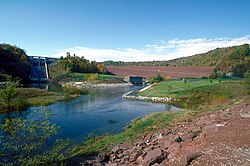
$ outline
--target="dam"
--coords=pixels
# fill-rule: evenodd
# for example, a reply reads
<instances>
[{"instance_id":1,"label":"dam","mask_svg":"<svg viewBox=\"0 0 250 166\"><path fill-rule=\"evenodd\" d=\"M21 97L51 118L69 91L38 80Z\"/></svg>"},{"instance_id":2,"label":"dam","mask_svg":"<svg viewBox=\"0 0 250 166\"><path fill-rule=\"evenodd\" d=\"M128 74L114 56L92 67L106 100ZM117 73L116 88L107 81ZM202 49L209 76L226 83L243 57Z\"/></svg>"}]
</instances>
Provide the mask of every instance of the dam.
<instances>
[{"instance_id":1,"label":"dam","mask_svg":"<svg viewBox=\"0 0 250 166\"><path fill-rule=\"evenodd\" d=\"M38 82L45 82L49 80L50 80L49 73L49 69L48 64L55 62L59 59L57 58L40 57L35 57L31 56L30 58L31 66L31 70L29 78L31 81Z\"/></svg>"}]
</instances>

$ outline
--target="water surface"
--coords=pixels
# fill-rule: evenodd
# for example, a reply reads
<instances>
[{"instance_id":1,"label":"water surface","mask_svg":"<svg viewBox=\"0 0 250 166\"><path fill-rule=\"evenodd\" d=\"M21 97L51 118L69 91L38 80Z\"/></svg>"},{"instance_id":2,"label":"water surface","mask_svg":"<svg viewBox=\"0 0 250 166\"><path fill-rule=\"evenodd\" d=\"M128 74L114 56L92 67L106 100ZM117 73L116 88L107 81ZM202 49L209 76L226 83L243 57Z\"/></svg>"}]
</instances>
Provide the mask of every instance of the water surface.
<instances>
[{"instance_id":1,"label":"water surface","mask_svg":"<svg viewBox=\"0 0 250 166\"><path fill-rule=\"evenodd\" d=\"M134 119L138 117L144 117L149 114L155 112L170 111L174 111L178 110L178 108L164 104L148 102L132 100L124 99L120 96L132 90L137 90L143 87L134 86L136 87L126 87L110 89L105 89L93 90L93 92L89 94L80 96L80 97L72 100L61 102L55 103L46 107L51 110L54 115L50 118L52 122L60 126L60 133L56 136L63 139L70 138L77 142L78 142L86 138L89 133L93 133L94 135L98 135L106 133L110 133L112 134L121 132L127 124L128 124ZM31 107L21 113L3 114L0 115L1 122L6 116L27 116L38 107ZM110 121L116 122L111 124Z\"/></svg>"}]
</instances>

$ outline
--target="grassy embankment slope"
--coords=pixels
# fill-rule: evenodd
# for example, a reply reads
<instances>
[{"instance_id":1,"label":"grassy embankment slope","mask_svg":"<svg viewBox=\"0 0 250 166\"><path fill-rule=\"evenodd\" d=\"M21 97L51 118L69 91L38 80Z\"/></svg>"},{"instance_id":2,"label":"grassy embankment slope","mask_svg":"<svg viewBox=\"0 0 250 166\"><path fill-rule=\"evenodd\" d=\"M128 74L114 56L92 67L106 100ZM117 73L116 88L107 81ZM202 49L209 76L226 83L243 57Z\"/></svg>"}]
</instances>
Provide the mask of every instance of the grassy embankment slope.
<instances>
[{"instance_id":1,"label":"grassy embankment slope","mask_svg":"<svg viewBox=\"0 0 250 166\"><path fill-rule=\"evenodd\" d=\"M212 81L204 79L199 79L196 81L191 82L175 81L161 82L153 87L139 94L141 95L154 96L162 97L170 95L175 97L180 102L171 104L175 104L183 106L183 111L175 112L165 112L155 113L148 116L142 119L136 119L132 121L130 125L126 127L125 131L119 134L113 135L107 135L99 137L91 138L83 144L85 145L79 147L74 150L74 155L93 155L103 151L108 151L115 145L128 142L133 142L145 136L150 133L154 133L169 126L175 125L182 122L191 120L198 117L208 113L214 111L230 107L238 104L244 102L249 101L249 94L247 94L246 86L244 84L242 80L235 80L231 79L223 80L212 80Z\"/></svg>"},{"instance_id":2,"label":"grassy embankment slope","mask_svg":"<svg viewBox=\"0 0 250 166\"><path fill-rule=\"evenodd\" d=\"M123 78L124 77L110 75L104 74L95 74L83 73L69 72L65 70L60 67L59 62L55 62L57 63L50 64L49 67L49 72L53 82L67 82L74 81L78 82L82 81L86 81L86 83L91 84L108 83L106 84L119 83L124 83Z\"/></svg>"}]
</instances>

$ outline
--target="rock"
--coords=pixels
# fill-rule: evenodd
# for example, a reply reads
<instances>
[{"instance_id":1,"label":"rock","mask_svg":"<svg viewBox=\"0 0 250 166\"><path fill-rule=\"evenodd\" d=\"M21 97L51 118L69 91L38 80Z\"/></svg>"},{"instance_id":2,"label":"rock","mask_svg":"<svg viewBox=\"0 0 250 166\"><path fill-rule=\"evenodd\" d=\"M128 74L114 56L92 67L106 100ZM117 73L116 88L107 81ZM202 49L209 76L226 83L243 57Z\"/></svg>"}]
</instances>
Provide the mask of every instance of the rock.
<instances>
[{"instance_id":1,"label":"rock","mask_svg":"<svg viewBox=\"0 0 250 166\"><path fill-rule=\"evenodd\" d=\"M217 129L219 128L215 125L218 123L215 123L211 124L203 126L203 129L202 127L203 132L211 132L219 130Z\"/></svg>"},{"instance_id":2,"label":"rock","mask_svg":"<svg viewBox=\"0 0 250 166\"><path fill-rule=\"evenodd\" d=\"M163 129L162 134L164 136L166 136L171 133L171 130L168 128L164 130Z\"/></svg>"},{"instance_id":3,"label":"rock","mask_svg":"<svg viewBox=\"0 0 250 166\"><path fill-rule=\"evenodd\" d=\"M101 153L97 156L96 161L97 162L105 162L109 160L110 158L110 156L105 153Z\"/></svg>"},{"instance_id":4,"label":"rock","mask_svg":"<svg viewBox=\"0 0 250 166\"><path fill-rule=\"evenodd\" d=\"M119 164L115 163L107 163L109 164L105 164L105 166L117 166Z\"/></svg>"},{"instance_id":5,"label":"rock","mask_svg":"<svg viewBox=\"0 0 250 166\"><path fill-rule=\"evenodd\" d=\"M166 156L162 151L160 148L157 148L153 150L148 152L147 153L142 163L142 165L152 165L156 163L161 163L166 157Z\"/></svg>"},{"instance_id":6,"label":"rock","mask_svg":"<svg viewBox=\"0 0 250 166\"><path fill-rule=\"evenodd\" d=\"M118 158L122 158L124 155L120 153L120 154L117 155Z\"/></svg>"},{"instance_id":7,"label":"rock","mask_svg":"<svg viewBox=\"0 0 250 166\"><path fill-rule=\"evenodd\" d=\"M180 137L178 137L173 141L178 142L182 142L182 138Z\"/></svg>"},{"instance_id":8,"label":"rock","mask_svg":"<svg viewBox=\"0 0 250 166\"><path fill-rule=\"evenodd\" d=\"M139 147L145 148L147 144L143 141L140 141L136 143L136 146Z\"/></svg>"},{"instance_id":9,"label":"rock","mask_svg":"<svg viewBox=\"0 0 250 166\"><path fill-rule=\"evenodd\" d=\"M171 159L176 156L174 155L177 153L174 152L170 152L172 153L169 153L167 157L169 159Z\"/></svg>"},{"instance_id":10,"label":"rock","mask_svg":"<svg viewBox=\"0 0 250 166\"><path fill-rule=\"evenodd\" d=\"M158 164L160 163L156 163L151 166L164 166L166 165L162 163Z\"/></svg>"},{"instance_id":11,"label":"rock","mask_svg":"<svg viewBox=\"0 0 250 166\"><path fill-rule=\"evenodd\" d=\"M200 152L190 152L188 153L187 153L182 157L180 161L181 161L181 166L185 166L189 165L192 161L196 159L202 155L204 154Z\"/></svg>"},{"instance_id":12,"label":"rock","mask_svg":"<svg viewBox=\"0 0 250 166\"><path fill-rule=\"evenodd\" d=\"M169 147L167 150L167 151L169 154L173 152L176 153L177 150L181 147L179 143L177 142L173 142Z\"/></svg>"},{"instance_id":13,"label":"rock","mask_svg":"<svg viewBox=\"0 0 250 166\"><path fill-rule=\"evenodd\" d=\"M147 151L152 151L154 148L155 147L151 145L151 146L145 148L144 151L149 152Z\"/></svg>"},{"instance_id":14,"label":"rock","mask_svg":"<svg viewBox=\"0 0 250 166\"><path fill-rule=\"evenodd\" d=\"M117 153L122 150L120 148L119 146L115 146L111 151L113 152L111 153Z\"/></svg>"},{"instance_id":15,"label":"rock","mask_svg":"<svg viewBox=\"0 0 250 166\"><path fill-rule=\"evenodd\" d=\"M143 157L141 156L140 155L137 159L138 162L142 162L143 161Z\"/></svg>"},{"instance_id":16,"label":"rock","mask_svg":"<svg viewBox=\"0 0 250 166\"><path fill-rule=\"evenodd\" d=\"M241 114L239 115L243 118L250 118L250 113L244 113L246 114Z\"/></svg>"},{"instance_id":17,"label":"rock","mask_svg":"<svg viewBox=\"0 0 250 166\"><path fill-rule=\"evenodd\" d=\"M99 163L94 163L93 166L102 166L102 163L98 162Z\"/></svg>"},{"instance_id":18,"label":"rock","mask_svg":"<svg viewBox=\"0 0 250 166\"><path fill-rule=\"evenodd\" d=\"M130 154L130 150L125 150L127 151L123 151L122 155L125 156L126 156Z\"/></svg>"},{"instance_id":19,"label":"rock","mask_svg":"<svg viewBox=\"0 0 250 166\"><path fill-rule=\"evenodd\" d=\"M194 131L185 135L181 136L181 139L183 142L189 139L192 139L198 136L202 131L200 130L196 130L198 131Z\"/></svg>"},{"instance_id":20,"label":"rock","mask_svg":"<svg viewBox=\"0 0 250 166\"><path fill-rule=\"evenodd\" d=\"M226 124L224 124L220 123L215 125L218 127L224 127L225 125Z\"/></svg>"},{"instance_id":21,"label":"rock","mask_svg":"<svg viewBox=\"0 0 250 166\"><path fill-rule=\"evenodd\" d=\"M152 136L152 134L148 134L144 139L146 142L147 143L151 140Z\"/></svg>"},{"instance_id":22,"label":"rock","mask_svg":"<svg viewBox=\"0 0 250 166\"><path fill-rule=\"evenodd\" d=\"M162 143L161 147L164 149L168 149L172 142L168 141L164 141L166 142Z\"/></svg>"},{"instance_id":23,"label":"rock","mask_svg":"<svg viewBox=\"0 0 250 166\"><path fill-rule=\"evenodd\" d=\"M207 119L204 117L200 118L196 123L196 125L200 126L207 125L214 123L215 123L215 120L210 118L211 119Z\"/></svg>"},{"instance_id":24,"label":"rock","mask_svg":"<svg viewBox=\"0 0 250 166\"><path fill-rule=\"evenodd\" d=\"M136 153L132 154L129 160L129 162L133 162L137 160L137 158L142 154L139 152L134 152Z\"/></svg>"}]
</instances>

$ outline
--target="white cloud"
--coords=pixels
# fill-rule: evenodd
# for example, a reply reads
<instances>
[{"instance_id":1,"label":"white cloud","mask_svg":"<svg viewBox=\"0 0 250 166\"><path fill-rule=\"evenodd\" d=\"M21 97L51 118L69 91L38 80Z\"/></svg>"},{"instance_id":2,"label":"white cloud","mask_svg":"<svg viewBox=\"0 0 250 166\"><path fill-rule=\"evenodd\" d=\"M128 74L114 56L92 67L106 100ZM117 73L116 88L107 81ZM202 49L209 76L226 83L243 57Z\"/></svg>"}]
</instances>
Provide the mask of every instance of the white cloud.
<instances>
[{"instance_id":1,"label":"white cloud","mask_svg":"<svg viewBox=\"0 0 250 166\"><path fill-rule=\"evenodd\" d=\"M210 39L204 38L189 39L187 40L175 39L167 41L162 41L158 44L149 45L145 45L142 49L129 48L107 49L100 49L90 48L78 46L72 48L68 48L60 51L56 54L51 56L56 57L65 56L67 51L72 54L76 54L78 56L83 56L87 59L91 60L102 61L110 60L117 61L142 61L163 60L167 60L194 55L194 54L203 53L216 48L221 47L225 47L244 44L246 43L250 43L250 35L245 36L237 38L214 38Z\"/></svg>"}]
</instances>

